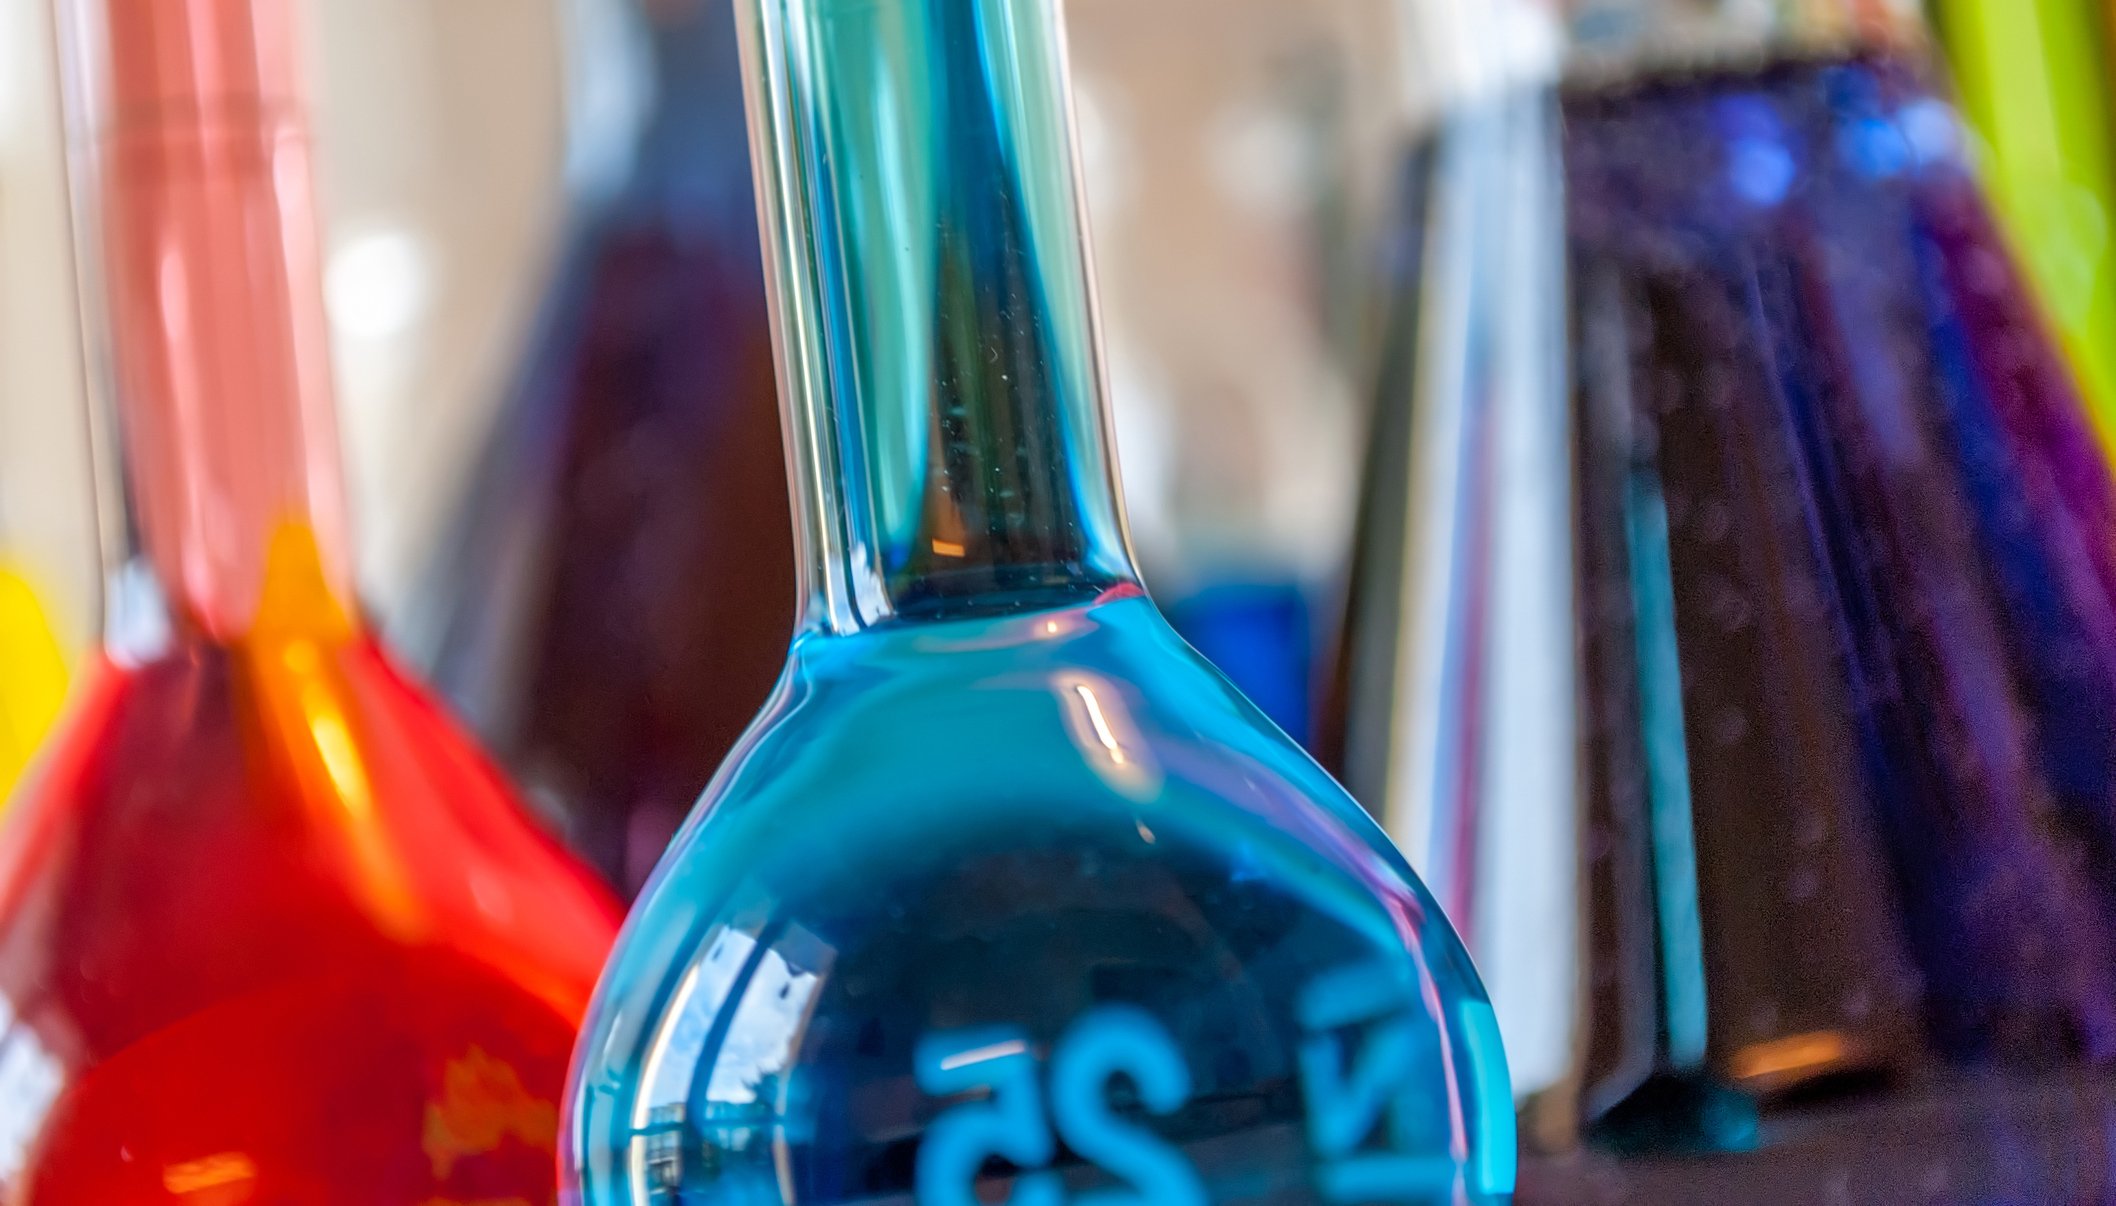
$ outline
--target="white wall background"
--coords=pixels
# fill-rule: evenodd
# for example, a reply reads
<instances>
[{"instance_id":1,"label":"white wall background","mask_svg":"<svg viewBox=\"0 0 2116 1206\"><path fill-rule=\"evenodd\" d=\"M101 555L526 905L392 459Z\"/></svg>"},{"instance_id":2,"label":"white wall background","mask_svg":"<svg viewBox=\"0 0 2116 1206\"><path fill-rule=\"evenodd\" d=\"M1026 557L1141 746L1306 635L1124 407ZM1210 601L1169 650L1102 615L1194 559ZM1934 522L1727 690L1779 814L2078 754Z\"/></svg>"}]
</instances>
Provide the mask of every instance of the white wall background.
<instances>
[{"instance_id":1,"label":"white wall background","mask_svg":"<svg viewBox=\"0 0 2116 1206\"><path fill-rule=\"evenodd\" d=\"M384 604L400 591L424 550L431 514L453 496L457 467L480 432L519 331L536 299L558 203L560 50L550 4L524 0L307 0L332 306L349 477L355 499L364 587ZM78 345L47 0L0 0L0 543L48 586L65 638L77 647L91 635L98 561L93 545Z\"/></svg>"}]
</instances>

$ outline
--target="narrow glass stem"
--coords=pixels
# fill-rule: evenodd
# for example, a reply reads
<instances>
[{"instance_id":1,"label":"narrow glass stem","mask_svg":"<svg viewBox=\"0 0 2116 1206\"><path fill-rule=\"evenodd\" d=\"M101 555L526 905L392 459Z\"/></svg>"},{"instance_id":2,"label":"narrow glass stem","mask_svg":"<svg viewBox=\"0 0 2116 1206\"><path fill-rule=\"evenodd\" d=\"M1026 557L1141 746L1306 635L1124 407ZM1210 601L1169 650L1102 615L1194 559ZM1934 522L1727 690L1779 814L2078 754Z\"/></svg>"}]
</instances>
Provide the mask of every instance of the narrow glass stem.
<instances>
[{"instance_id":1,"label":"narrow glass stem","mask_svg":"<svg viewBox=\"0 0 2116 1206\"><path fill-rule=\"evenodd\" d=\"M741 13L761 202L810 626L842 632L891 620L957 617L1065 605L1135 581L1115 482L1066 81L1063 31L1054 0L742 0Z\"/></svg>"},{"instance_id":2,"label":"narrow glass stem","mask_svg":"<svg viewBox=\"0 0 2116 1206\"><path fill-rule=\"evenodd\" d=\"M86 320L106 422L102 437L114 635L168 628L120 613L158 596L177 635L232 640L255 626L269 590L333 627L346 624L352 590L320 273L308 130L301 108L294 0L61 0L59 5ZM282 609L275 622L299 624L302 617Z\"/></svg>"}]
</instances>

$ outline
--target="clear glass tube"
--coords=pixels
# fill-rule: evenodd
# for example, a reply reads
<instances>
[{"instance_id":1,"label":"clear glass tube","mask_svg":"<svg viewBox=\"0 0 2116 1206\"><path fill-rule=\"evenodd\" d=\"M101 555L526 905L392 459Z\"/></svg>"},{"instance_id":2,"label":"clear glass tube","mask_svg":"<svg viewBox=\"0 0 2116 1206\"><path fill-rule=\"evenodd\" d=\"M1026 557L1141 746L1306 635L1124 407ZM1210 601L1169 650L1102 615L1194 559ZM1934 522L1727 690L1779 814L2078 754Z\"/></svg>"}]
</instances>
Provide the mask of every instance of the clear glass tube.
<instances>
[{"instance_id":1,"label":"clear glass tube","mask_svg":"<svg viewBox=\"0 0 2116 1206\"><path fill-rule=\"evenodd\" d=\"M877 6L792 3L770 7L755 21L752 108L771 117L761 126L765 215L778 236L766 242L788 392L811 624L844 631L901 615L951 615L958 597L981 597L976 606L1037 607L1135 581L1114 488L1082 211L1061 84L1062 29L1015 6L940 4Z\"/></svg>"},{"instance_id":2,"label":"clear glass tube","mask_svg":"<svg viewBox=\"0 0 2116 1206\"><path fill-rule=\"evenodd\" d=\"M311 156L286 5L247 7L219 0L207 21L189 5L61 6L62 34L80 68L67 78L77 217L90 267L82 277L98 392L112 410L101 428L113 621L151 632L157 625L130 608L165 604L170 624L214 638L238 637L254 623L272 555L304 560L318 576L313 587L348 611L354 595L321 288Z\"/></svg>"}]
</instances>

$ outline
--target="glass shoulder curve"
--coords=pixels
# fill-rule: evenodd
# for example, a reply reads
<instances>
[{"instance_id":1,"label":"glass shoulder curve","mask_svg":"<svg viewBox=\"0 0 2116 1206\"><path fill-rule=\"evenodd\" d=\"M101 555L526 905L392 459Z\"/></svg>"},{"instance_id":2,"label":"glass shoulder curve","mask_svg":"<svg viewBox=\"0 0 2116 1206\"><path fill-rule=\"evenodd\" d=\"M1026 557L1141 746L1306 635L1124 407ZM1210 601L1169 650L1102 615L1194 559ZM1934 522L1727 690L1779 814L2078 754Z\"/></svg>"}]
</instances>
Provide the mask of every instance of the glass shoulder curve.
<instances>
[{"instance_id":1,"label":"glass shoulder curve","mask_svg":"<svg viewBox=\"0 0 2116 1206\"><path fill-rule=\"evenodd\" d=\"M931 626L800 651L776 702L706 799L629 923L584 1034L569 1100L568 1189L586 1203L627 1201L646 1182L797 1202L902 1199L961 1206L993 1156L1015 1167L1016 1196L1130 1182L1154 1201L1185 1202L1235 1181L1314 1187L1367 1176L1399 1201L1495 1200L1512 1182L1511 1098L1490 1007L1459 942L1406 868L1331 781L1175 639L1142 600L959 627ZM1021 1121L1017 1148L978 1154L964 1100L1036 1099L1042 1130ZM1100 1146L1114 1118L1134 1145Z\"/></svg>"}]
</instances>

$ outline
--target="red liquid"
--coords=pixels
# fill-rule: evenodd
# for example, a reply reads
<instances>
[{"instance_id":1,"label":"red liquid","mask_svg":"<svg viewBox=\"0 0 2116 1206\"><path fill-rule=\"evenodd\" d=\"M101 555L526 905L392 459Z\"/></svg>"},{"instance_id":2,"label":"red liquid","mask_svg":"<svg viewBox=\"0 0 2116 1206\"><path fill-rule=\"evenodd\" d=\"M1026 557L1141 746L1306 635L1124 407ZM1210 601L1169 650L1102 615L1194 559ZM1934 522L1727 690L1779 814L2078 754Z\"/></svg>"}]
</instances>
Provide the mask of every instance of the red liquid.
<instances>
[{"instance_id":1,"label":"red liquid","mask_svg":"<svg viewBox=\"0 0 2116 1206\"><path fill-rule=\"evenodd\" d=\"M274 632L269 607L257 633L234 646L191 644L139 668L97 665L50 764L17 805L0 846L0 989L13 1013L0 1052L0 1178L10 1202L111 1203L546 1203L553 1200L557 1108L575 1031L616 924L613 903L525 820L500 779L367 639L343 625Z\"/></svg>"}]
</instances>

